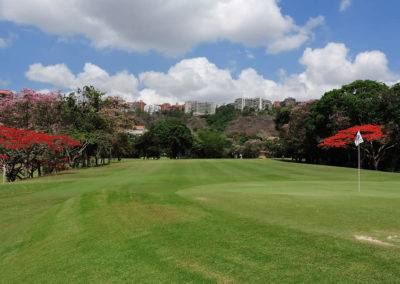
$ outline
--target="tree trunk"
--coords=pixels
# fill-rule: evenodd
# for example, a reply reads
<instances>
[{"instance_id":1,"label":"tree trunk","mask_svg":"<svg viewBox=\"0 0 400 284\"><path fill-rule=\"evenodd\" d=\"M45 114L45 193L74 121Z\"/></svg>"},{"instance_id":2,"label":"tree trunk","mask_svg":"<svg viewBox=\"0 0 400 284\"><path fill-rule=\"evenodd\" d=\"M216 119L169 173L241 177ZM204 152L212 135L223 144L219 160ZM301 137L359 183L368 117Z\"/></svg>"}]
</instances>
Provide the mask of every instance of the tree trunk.
<instances>
[{"instance_id":1,"label":"tree trunk","mask_svg":"<svg viewBox=\"0 0 400 284\"><path fill-rule=\"evenodd\" d=\"M86 166L86 159L87 161L86 155L87 157L86 151L84 155L83 154L82 163L82 168L85 168Z\"/></svg>"},{"instance_id":2,"label":"tree trunk","mask_svg":"<svg viewBox=\"0 0 400 284\"><path fill-rule=\"evenodd\" d=\"M24 177L25 179L29 178L29 169L28 162L27 160L24 164Z\"/></svg>"},{"instance_id":3,"label":"tree trunk","mask_svg":"<svg viewBox=\"0 0 400 284\"><path fill-rule=\"evenodd\" d=\"M381 156L376 157L375 155L373 158L374 166L375 170L378 170L380 161L381 161Z\"/></svg>"},{"instance_id":4,"label":"tree trunk","mask_svg":"<svg viewBox=\"0 0 400 284\"><path fill-rule=\"evenodd\" d=\"M6 173L7 171L5 163L3 166L3 178L2 182L3 184L7 182L7 177Z\"/></svg>"}]
</instances>

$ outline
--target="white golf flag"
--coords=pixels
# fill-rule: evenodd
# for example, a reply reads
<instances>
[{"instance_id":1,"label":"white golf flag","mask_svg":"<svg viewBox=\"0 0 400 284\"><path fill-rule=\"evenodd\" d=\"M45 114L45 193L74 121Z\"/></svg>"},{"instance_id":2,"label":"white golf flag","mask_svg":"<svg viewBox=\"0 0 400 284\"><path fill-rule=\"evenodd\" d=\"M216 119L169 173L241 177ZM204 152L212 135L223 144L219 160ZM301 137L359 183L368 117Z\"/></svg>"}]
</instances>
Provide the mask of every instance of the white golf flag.
<instances>
[{"instance_id":1,"label":"white golf flag","mask_svg":"<svg viewBox=\"0 0 400 284\"><path fill-rule=\"evenodd\" d=\"M361 135L360 131L358 131L356 136L355 143L356 146L360 146L358 145L364 142Z\"/></svg>"}]
</instances>

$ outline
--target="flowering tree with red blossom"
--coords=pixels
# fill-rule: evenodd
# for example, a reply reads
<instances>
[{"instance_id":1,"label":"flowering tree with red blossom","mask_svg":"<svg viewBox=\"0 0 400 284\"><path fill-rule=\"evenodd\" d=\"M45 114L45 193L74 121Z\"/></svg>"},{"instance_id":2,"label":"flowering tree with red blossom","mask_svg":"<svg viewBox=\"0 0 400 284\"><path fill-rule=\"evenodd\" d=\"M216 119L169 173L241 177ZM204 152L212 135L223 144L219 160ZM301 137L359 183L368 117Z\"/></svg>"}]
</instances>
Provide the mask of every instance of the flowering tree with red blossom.
<instances>
[{"instance_id":1,"label":"flowering tree with red blossom","mask_svg":"<svg viewBox=\"0 0 400 284\"><path fill-rule=\"evenodd\" d=\"M372 159L373 163L375 169L378 170L379 164L388 149L392 148L397 145L390 139L389 132L383 130L384 126L380 125L374 125L369 124L365 125L359 126L354 126L340 131L333 136L321 140L318 146L325 149L330 148L349 147L356 148L354 143L357 132L360 131L364 142L362 147L368 157Z\"/></svg>"},{"instance_id":2,"label":"flowering tree with red blossom","mask_svg":"<svg viewBox=\"0 0 400 284\"><path fill-rule=\"evenodd\" d=\"M3 174L7 181L15 181L16 178L26 178L33 177L35 171L38 170L38 174L41 175L41 166L45 163L53 164L60 169L59 164L68 162L65 159L66 150L80 145L79 143L67 136L59 135L48 135L34 131L4 127L0 126L0 161L3 165Z\"/></svg>"}]
</instances>

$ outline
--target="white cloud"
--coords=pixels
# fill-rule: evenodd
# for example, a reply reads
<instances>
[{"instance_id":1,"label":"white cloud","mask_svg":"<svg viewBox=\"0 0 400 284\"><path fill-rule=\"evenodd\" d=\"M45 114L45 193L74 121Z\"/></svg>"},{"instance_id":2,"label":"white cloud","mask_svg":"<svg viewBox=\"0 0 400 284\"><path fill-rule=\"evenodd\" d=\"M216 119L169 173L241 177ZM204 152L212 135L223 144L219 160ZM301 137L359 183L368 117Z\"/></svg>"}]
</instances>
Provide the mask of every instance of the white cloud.
<instances>
[{"instance_id":1,"label":"white cloud","mask_svg":"<svg viewBox=\"0 0 400 284\"><path fill-rule=\"evenodd\" d=\"M8 46L7 41L6 43L6 39L5 41L4 39L0 37L0 48L4 48Z\"/></svg>"},{"instance_id":2,"label":"white cloud","mask_svg":"<svg viewBox=\"0 0 400 284\"><path fill-rule=\"evenodd\" d=\"M256 58L254 54L248 50L246 50L245 53L247 58L251 59L255 59Z\"/></svg>"},{"instance_id":3,"label":"white cloud","mask_svg":"<svg viewBox=\"0 0 400 284\"><path fill-rule=\"evenodd\" d=\"M134 75L130 74L126 71L119 72L114 75L109 75L106 71L91 63L85 63L83 72L75 75L69 70L67 66L63 64L59 64L47 66L44 66L40 63L36 63L29 66L29 70L25 73L27 78L33 81L48 83L54 86L73 90L84 86L85 85L92 85L100 90L108 93L111 95L118 95L130 101L137 92L138 80Z\"/></svg>"},{"instance_id":4,"label":"white cloud","mask_svg":"<svg viewBox=\"0 0 400 284\"><path fill-rule=\"evenodd\" d=\"M4 80L0 78L0 86L5 86L9 84L10 84L10 80Z\"/></svg>"},{"instance_id":5,"label":"white cloud","mask_svg":"<svg viewBox=\"0 0 400 284\"><path fill-rule=\"evenodd\" d=\"M340 11L342 11L342 12L346 10L351 6L352 2L352 0L341 0L340 7Z\"/></svg>"},{"instance_id":6,"label":"white cloud","mask_svg":"<svg viewBox=\"0 0 400 284\"><path fill-rule=\"evenodd\" d=\"M400 76L392 73L388 68L388 62L385 54L379 51L367 51L358 54L353 61L349 56L349 51L344 44L336 43L330 43L323 48L319 49L306 48L299 62L307 68L302 74L293 75L286 79L285 86L302 86L304 92L299 92L296 96L305 98L319 98L324 92L359 79L369 79L387 82L394 80Z\"/></svg>"},{"instance_id":7,"label":"white cloud","mask_svg":"<svg viewBox=\"0 0 400 284\"><path fill-rule=\"evenodd\" d=\"M26 74L30 80L49 83L57 87L74 89L86 85L92 85L113 95L119 94L129 101L142 100L150 104L154 104L166 102L173 103L190 100L213 101L219 103L229 103L240 97L262 97L275 101L290 96L302 101L313 98L320 98L325 92L360 79L369 79L386 82L394 82L399 81L400 75L392 73L388 68L388 61L385 55L379 51L367 51L358 54L353 61L349 56L349 52L344 44L336 43L330 43L323 48L317 49L307 48L299 61L305 68L304 72L287 76L285 70L281 69L278 72L281 78L279 82L267 79L251 68L242 70L236 79L232 77L230 70L219 68L206 58L202 57L182 60L170 68L167 73L151 71L143 72L138 75L139 81L133 74L123 71L111 76L106 71L91 63L86 63L83 72L75 75L63 64L47 66L37 63L30 66ZM145 87L138 91L139 82Z\"/></svg>"},{"instance_id":8,"label":"white cloud","mask_svg":"<svg viewBox=\"0 0 400 284\"><path fill-rule=\"evenodd\" d=\"M153 97L153 101L159 100L160 97L171 98L175 101L182 101L191 99L215 101L219 103L226 102L231 102L238 97L262 97L272 100L281 100L285 97L291 96L301 100L306 100L312 98L320 98L325 92L359 79L371 79L390 83L400 79L399 75L393 74L388 68L388 62L384 53L377 51L370 51L359 53L353 61L349 56L349 52L344 44L331 43L320 49L306 48L299 62L306 67L304 72L287 76L284 69L278 70L281 80L277 82L263 77L251 68L242 70L237 79L232 78L230 70L220 69L205 58L186 59L173 66L167 73L153 72L145 72L139 75L141 82L147 86L145 100Z\"/></svg>"},{"instance_id":9,"label":"white cloud","mask_svg":"<svg viewBox=\"0 0 400 284\"><path fill-rule=\"evenodd\" d=\"M304 26L298 26L290 16L283 15L278 5L279 0L193 0L189 1L175 0L150 0L146 1L138 0L117 0L113 1L101 0L70 1L60 0L0 0L0 19L12 21L17 23L37 26L46 32L63 36L84 35L92 41L96 47L114 47L126 50L143 52L154 50L169 55L176 55L185 53L197 44L203 42L214 42L222 39L240 43L249 46L264 46L269 53L275 53L296 48L302 45L311 36L311 31L315 26L310 23L322 24L323 18L310 19L308 24Z\"/></svg>"}]
</instances>

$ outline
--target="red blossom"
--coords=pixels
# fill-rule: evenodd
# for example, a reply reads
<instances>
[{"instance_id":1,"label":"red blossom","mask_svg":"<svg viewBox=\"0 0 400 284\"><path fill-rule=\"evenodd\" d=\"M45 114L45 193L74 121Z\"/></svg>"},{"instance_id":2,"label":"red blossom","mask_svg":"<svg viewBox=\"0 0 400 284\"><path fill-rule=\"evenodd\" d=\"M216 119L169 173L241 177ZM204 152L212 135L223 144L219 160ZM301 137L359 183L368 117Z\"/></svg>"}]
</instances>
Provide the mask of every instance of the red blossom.
<instances>
[{"instance_id":1,"label":"red blossom","mask_svg":"<svg viewBox=\"0 0 400 284\"><path fill-rule=\"evenodd\" d=\"M41 163L46 164L51 163L51 168L58 170L61 170L66 168L65 164L69 163L69 159L64 157L65 151L76 146L82 145L68 136L60 135L46 135L46 134L28 130L11 128L0 126L0 162L8 164L23 164L27 167L32 167L33 164ZM45 157L54 157L50 160L45 161Z\"/></svg>"},{"instance_id":2,"label":"red blossom","mask_svg":"<svg viewBox=\"0 0 400 284\"><path fill-rule=\"evenodd\" d=\"M354 143L355 137L358 131L360 131L364 141L369 141L380 140L388 137L389 133L388 131L382 132L383 125L372 125L368 124L360 126L355 126L339 131L336 135L321 140L318 146L323 148L336 147L343 147L349 144Z\"/></svg>"}]
</instances>

